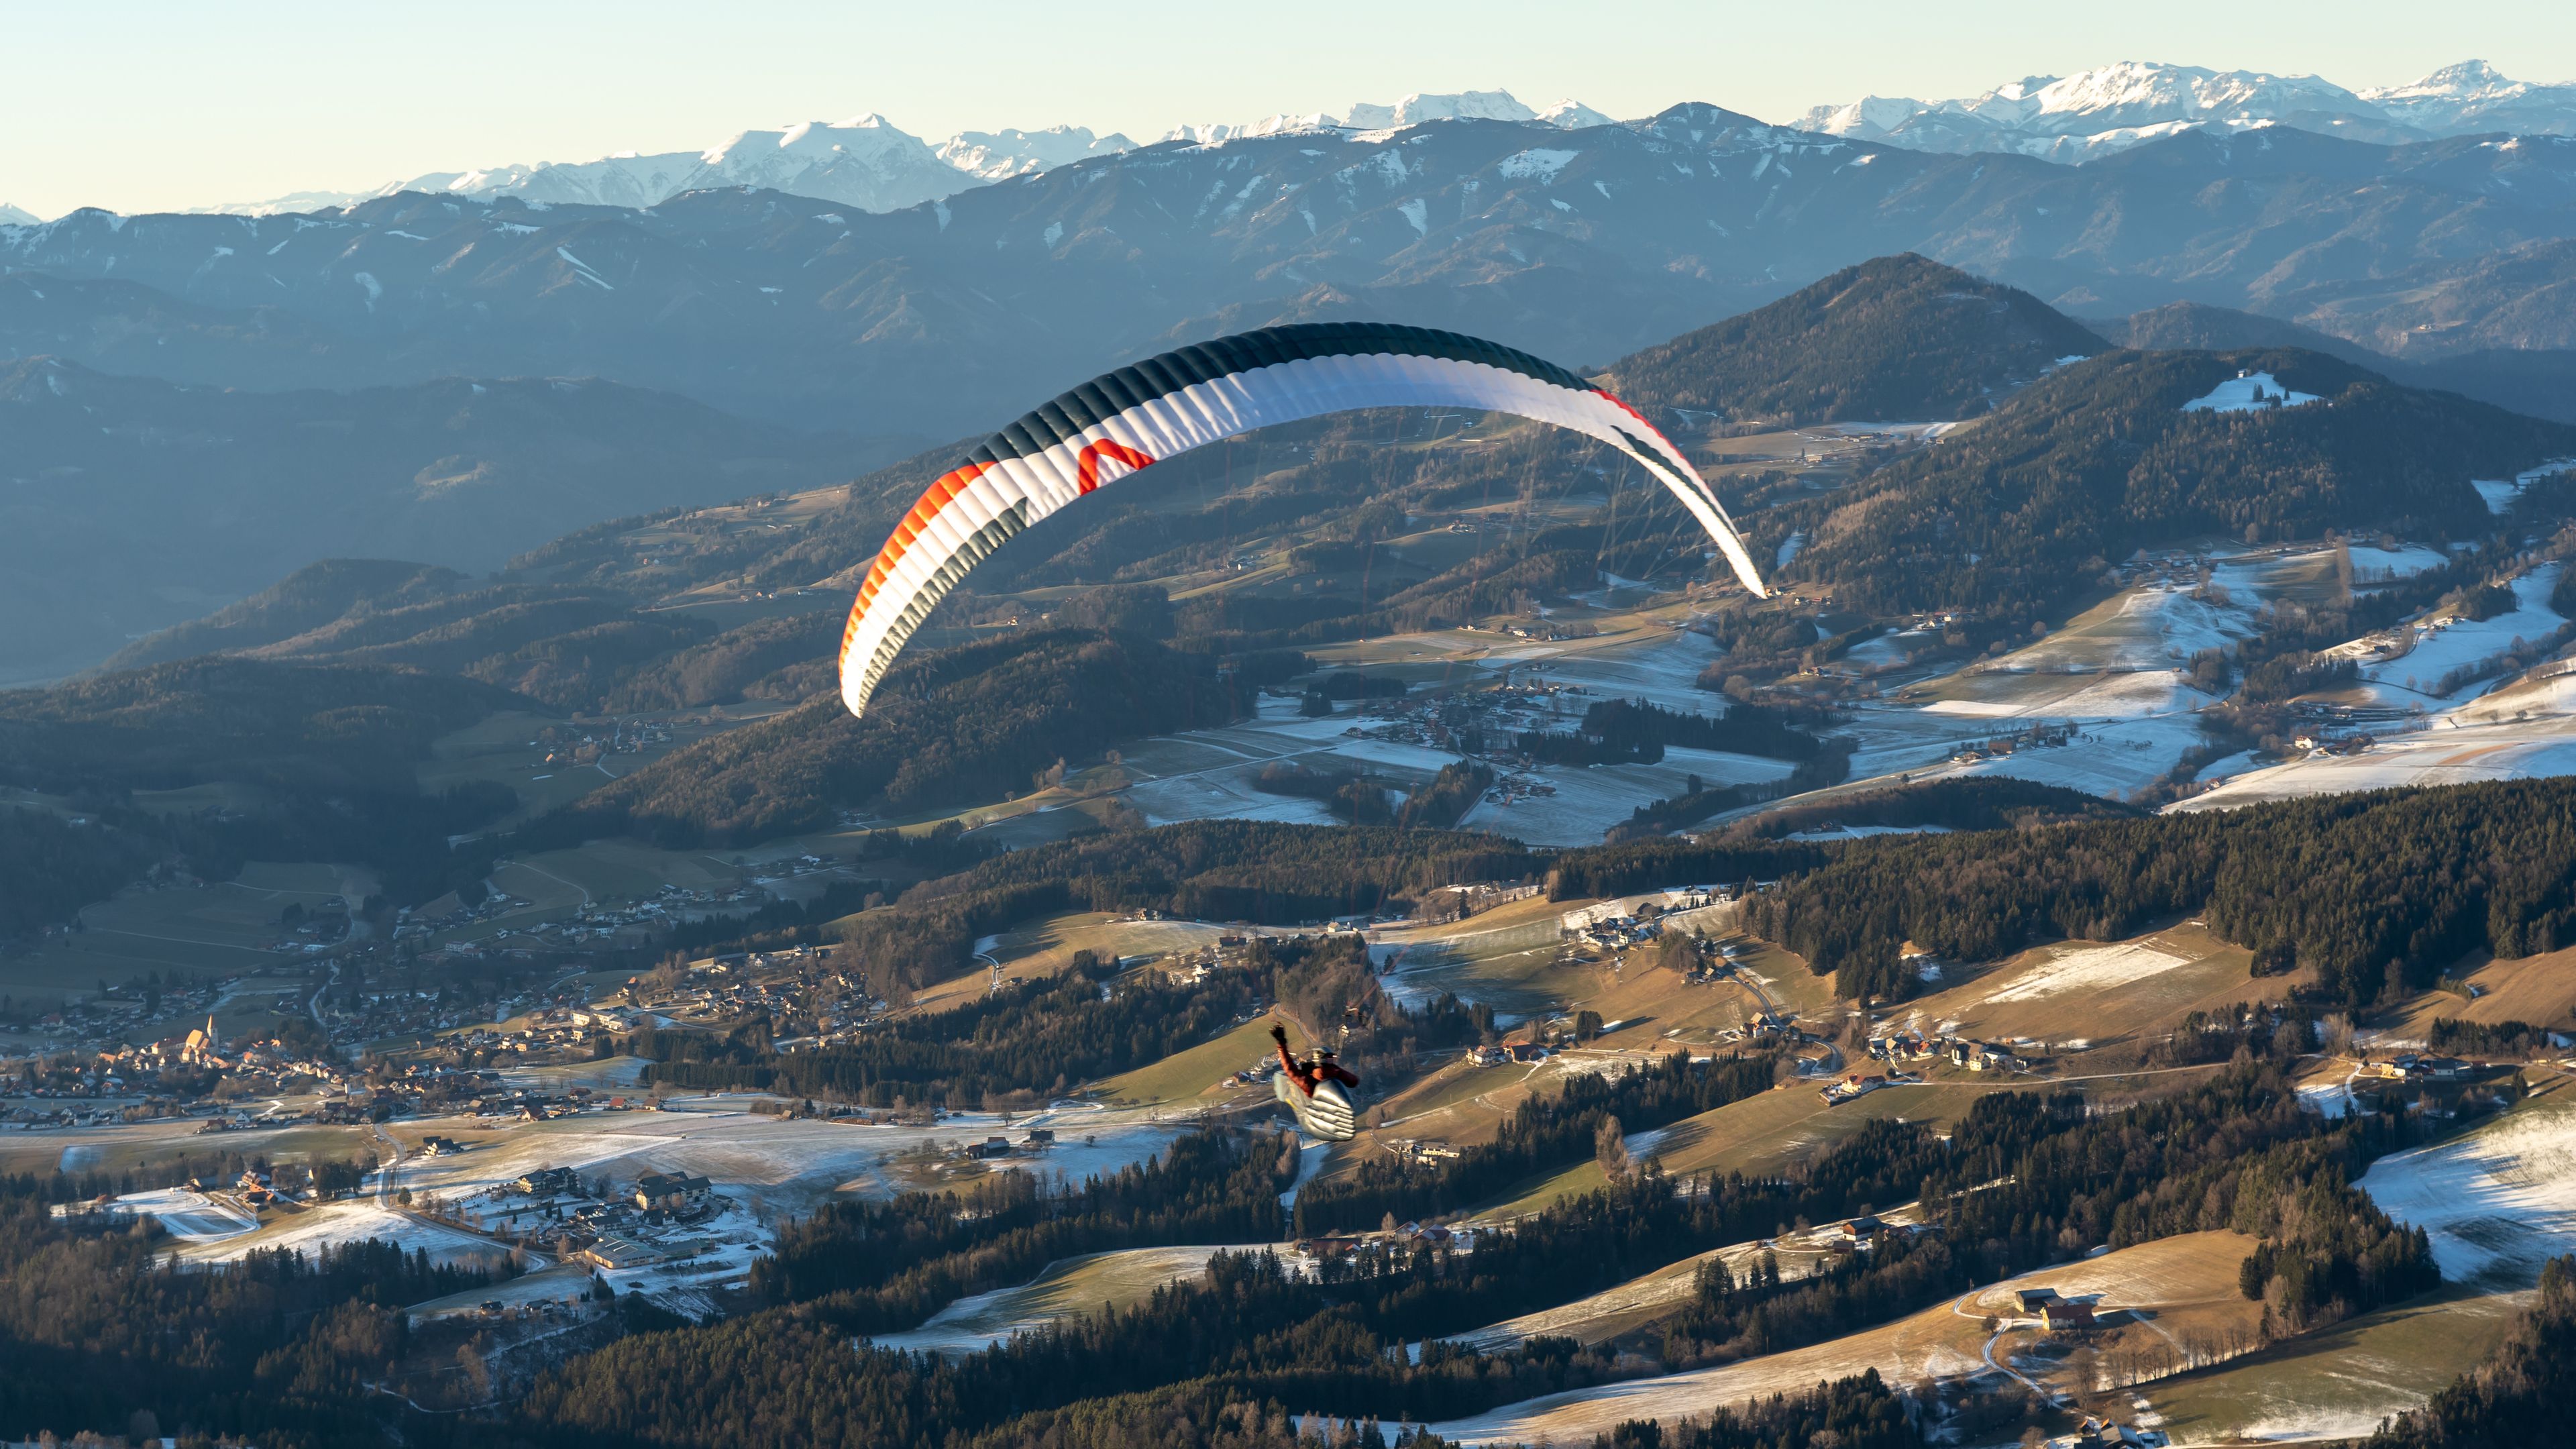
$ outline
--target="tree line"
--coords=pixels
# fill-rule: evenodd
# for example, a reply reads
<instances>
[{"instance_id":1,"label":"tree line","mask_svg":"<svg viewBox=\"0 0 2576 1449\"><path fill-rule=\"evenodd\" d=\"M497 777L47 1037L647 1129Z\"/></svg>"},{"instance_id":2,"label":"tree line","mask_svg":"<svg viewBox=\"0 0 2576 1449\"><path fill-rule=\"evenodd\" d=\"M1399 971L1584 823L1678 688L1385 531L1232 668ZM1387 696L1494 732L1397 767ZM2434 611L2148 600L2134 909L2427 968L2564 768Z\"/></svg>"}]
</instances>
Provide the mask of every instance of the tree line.
<instances>
[{"instance_id":1,"label":"tree line","mask_svg":"<svg viewBox=\"0 0 2576 1449\"><path fill-rule=\"evenodd\" d=\"M2315 999L2356 1008L2426 988L2458 957L2478 948L2514 958L2576 944L2576 781L2541 780L2397 790L2259 805L2240 810L2066 823L2033 829L1871 839L1824 850L1788 843L1643 843L1564 855L1552 876L1560 896L1605 894L1682 881L1795 875L1747 904L1748 927L1802 955L1846 997L1899 997L1908 989L1897 952L1907 940L1949 959L1989 961L2050 938L2120 939L2177 916L2200 915L2221 937L2316 971Z\"/></svg>"}]
</instances>

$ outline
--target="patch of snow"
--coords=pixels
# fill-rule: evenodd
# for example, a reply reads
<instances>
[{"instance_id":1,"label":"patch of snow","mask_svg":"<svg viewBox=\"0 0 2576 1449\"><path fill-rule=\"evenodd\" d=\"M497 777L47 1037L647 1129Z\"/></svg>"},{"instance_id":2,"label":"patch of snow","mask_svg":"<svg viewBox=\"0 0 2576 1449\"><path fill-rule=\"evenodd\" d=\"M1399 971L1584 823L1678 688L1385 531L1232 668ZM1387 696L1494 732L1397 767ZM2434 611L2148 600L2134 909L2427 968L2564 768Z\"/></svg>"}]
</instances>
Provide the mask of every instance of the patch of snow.
<instances>
[{"instance_id":1,"label":"patch of snow","mask_svg":"<svg viewBox=\"0 0 2576 1449\"><path fill-rule=\"evenodd\" d=\"M1579 151L1535 148L1512 154L1497 164L1497 173L1511 179L1538 179L1544 184L1551 184L1562 169L1579 155Z\"/></svg>"},{"instance_id":2,"label":"patch of snow","mask_svg":"<svg viewBox=\"0 0 2576 1449\"><path fill-rule=\"evenodd\" d=\"M2302 1084L2297 1090L2302 1107L2315 1111L2329 1119L2340 1119L2349 1113L2354 1104L2350 1088L2342 1082Z\"/></svg>"},{"instance_id":3,"label":"patch of snow","mask_svg":"<svg viewBox=\"0 0 2576 1449\"><path fill-rule=\"evenodd\" d=\"M2471 480L2471 485L2486 504L2491 514L2501 515L2509 510L2514 500L2520 496L2521 484L2512 480Z\"/></svg>"},{"instance_id":4,"label":"patch of snow","mask_svg":"<svg viewBox=\"0 0 2576 1449\"><path fill-rule=\"evenodd\" d=\"M2403 1223L2425 1229L2431 1239L2435 1259L2447 1281L2502 1288L2531 1288L2548 1258L2576 1250L2576 1109L2553 1102L2531 1103L2463 1137L2377 1160L2358 1184L2385 1211Z\"/></svg>"},{"instance_id":5,"label":"patch of snow","mask_svg":"<svg viewBox=\"0 0 2576 1449\"><path fill-rule=\"evenodd\" d=\"M2208 394L2183 404L2182 412L2249 412L2272 407L2294 408L2322 401L2321 396L2289 390L2268 372L2255 372L2222 382Z\"/></svg>"},{"instance_id":6,"label":"patch of snow","mask_svg":"<svg viewBox=\"0 0 2576 1449\"><path fill-rule=\"evenodd\" d=\"M2351 561L2355 583L2382 582L2405 578L2446 564L2450 561L2441 550L2421 545L2403 545L2395 549L2385 549L2372 545L2348 545L2347 552Z\"/></svg>"},{"instance_id":7,"label":"patch of snow","mask_svg":"<svg viewBox=\"0 0 2576 1449\"><path fill-rule=\"evenodd\" d=\"M2553 633L2568 621L2547 603L2564 565L2553 561L2532 570L2511 583L2519 607L2486 620L2425 621L2399 627L2412 644L2404 653L2386 657L2371 657L2368 639L2337 646L2330 653L2360 660L2362 678L2385 703L2401 705L2432 700L2441 680L2453 671L2486 662L2511 650L2516 639L2530 643Z\"/></svg>"},{"instance_id":8,"label":"patch of snow","mask_svg":"<svg viewBox=\"0 0 2576 1449\"><path fill-rule=\"evenodd\" d=\"M1984 998L1988 1005L2037 1000L2071 992L2098 993L2144 980L2188 963L2187 958L2130 943L2077 949L2060 955L2020 975L2012 984Z\"/></svg>"},{"instance_id":9,"label":"patch of snow","mask_svg":"<svg viewBox=\"0 0 2576 1449\"><path fill-rule=\"evenodd\" d=\"M238 1207L184 1188L125 1194L116 1201L140 1215L154 1217L173 1238L192 1243L216 1242L256 1231L259 1225L257 1217Z\"/></svg>"}]
</instances>

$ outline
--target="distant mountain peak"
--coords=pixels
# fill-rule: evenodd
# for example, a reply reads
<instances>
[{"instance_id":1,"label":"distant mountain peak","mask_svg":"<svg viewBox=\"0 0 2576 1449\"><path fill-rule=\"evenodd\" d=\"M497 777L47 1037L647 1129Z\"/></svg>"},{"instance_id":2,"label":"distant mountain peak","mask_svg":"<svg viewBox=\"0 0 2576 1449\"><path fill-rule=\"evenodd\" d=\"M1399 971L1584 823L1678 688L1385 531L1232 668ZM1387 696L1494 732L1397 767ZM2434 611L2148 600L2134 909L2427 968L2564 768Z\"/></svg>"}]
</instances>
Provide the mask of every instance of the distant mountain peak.
<instances>
[{"instance_id":1,"label":"distant mountain peak","mask_svg":"<svg viewBox=\"0 0 2576 1449\"><path fill-rule=\"evenodd\" d=\"M0 202L0 225L26 225L39 223L40 218L12 204Z\"/></svg>"},{"instance_id":2,"label":"distant mountain peak","mask_svg":"<svg viewBox=\"0 0 2576 1449\"><path fill-rule=\"evenodd\" d=\"M1505 90L1410 94L1391 104L1356 102L1340 117L1321 112L1303 115L1277 114L1252 123L1191 124L1174 128L1159 139L1214 144L1255 137L1311 131L1344 130L1366 133L1385 132L1440 120L1488 120L1576 129L1615 123L1612 118L1569 97L1536 111Z\"/></svg>"},{"instance_id":3,"label":"distant mountain peak","mask_svg":"<svg viewBox=\"0 0 2576 1449\"><path fill-rule=\"evenodd\" d=\"M956 169L989 182L1036 173L1095 156L1112 155L1135 149L1135 143L1122 134L1097 135L1086 127L1059 125L1035 130L1008 128L993 132L964 131L933 148L941 160Z\"/></svg>"},{"instance_id":4,"label":"distant mountain peak","mask_svg":"<svg viewBox=\"0 0 2576 1449\"><path fill-rule=\"evenodd\" d=\"M2507 129L2527 134L2576 134L2576 86L2535 86L2510 80L2484 61L2461 61L2409 85L2355 92L2320 77L2129 60L2062 77L2032 76L1998 86L1980 96L1933 101L1876 97L1811 108L1796 123L1807 130L1941 153L2006 152L2066 163L2083 162L2192 129L2227 131L2281 125L2385 144Z\"/></svg>"},{"instance_id":5,"label":"distant mountain peak","mask_svg":"<svg viewBox=\"0 0 2576 1449\"><path fill-rule=\"evenodd\" d=\"M2439 68L2417 81L2400 86L2368 89L2360 93L2363 98L2377 102L2439 96L2456 97L2491 94L2503 90L2522 91L2530 89L2526 84L2511 81L2485 60L2472 59Z\"/></svg>"},{"instance_id":6,"label":"distant mountain peak","mask_svg":"<svg viewBox=\"0 0 2576 1449\"><path fill-rule=\"evenodd\" d=\"M621 151L583 162L544 162L433 172L359 191L300 191L262 201L193 208L194 213L269 215L327 210L406 192L486 196L515 195L534 203L653 207L685 191L747 186L778 190L881 214L943 199L963 191L1137 148L1127 136L1064 124L1030 130L963 131L935 145L904 131L878 112L867 112L842 121L803 120L774 129L748 129L700 152ZM1391 104L1355 103L1348 116L1278 114L1250 123L1183 124L1157 139L1212 145L1253 137L1331 130L1381 131L1446 119L1497 120L1572 130L1611 124L1613 119L1569 97L1535 111L1504 90L1410 94ZM34 216L0 206L0 224L34 222Z\"/></svg>"}]
</instances>

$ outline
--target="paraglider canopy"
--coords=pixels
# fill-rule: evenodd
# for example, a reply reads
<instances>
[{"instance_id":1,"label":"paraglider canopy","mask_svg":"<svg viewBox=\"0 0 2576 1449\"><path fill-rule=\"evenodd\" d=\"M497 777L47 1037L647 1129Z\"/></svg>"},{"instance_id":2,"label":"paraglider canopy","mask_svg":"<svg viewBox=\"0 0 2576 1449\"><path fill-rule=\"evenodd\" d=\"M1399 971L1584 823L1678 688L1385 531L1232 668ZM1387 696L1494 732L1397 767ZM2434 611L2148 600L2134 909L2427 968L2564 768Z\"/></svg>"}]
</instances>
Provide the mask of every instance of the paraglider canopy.
<instances>
[{"instance_id":1,"label":"paraglider canopy","mask_svg":"<svg viewBox=\"0 0 2576 1449\"><path fill-rule=\"evenodd\" d=\"M996 434L930 486L887 538L858 590L840 650L840 680L845 706L858 715L922 620L965 575L1009 538L1110 482L1188 450L1264 427L1346 410L1406 406L1452 406L1519 415L1579 431L1618 448L1671 490L1715 541L1746 589L1768 597L1748 550L1708 486L1677 447L1627 404L1565 369L1507 347L1454 333L1373 322L1278 326L1185 347L1101 376L1036 409Z\"/></svg>"}]
</instances>

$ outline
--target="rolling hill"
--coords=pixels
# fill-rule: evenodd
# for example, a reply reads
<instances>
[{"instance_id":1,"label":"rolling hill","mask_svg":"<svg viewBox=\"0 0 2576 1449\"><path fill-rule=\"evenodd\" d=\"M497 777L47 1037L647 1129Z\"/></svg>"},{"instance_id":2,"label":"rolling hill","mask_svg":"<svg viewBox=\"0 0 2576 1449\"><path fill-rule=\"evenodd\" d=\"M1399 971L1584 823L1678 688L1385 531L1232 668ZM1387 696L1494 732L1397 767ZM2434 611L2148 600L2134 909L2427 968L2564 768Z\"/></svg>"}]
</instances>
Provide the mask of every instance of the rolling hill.
<instances>
[{"instance_id":1,"label":"rolling hill","mask_svg":"<svg viewBox=\"0 0 2576 1449\"><path fill-rule=\"evenodd\" d=\"M1631 405L1710 415L1728 422L1772 420L1794 424L1855 420L1936 420L1982 413L1997 396L2054 368L2105 350L2102 339L2028 294L1910 254L1849 267L1775 303L1621 359L1605 380Z\"/></svg>"},{"instance_id":2,"label":"rolling hill","mask_svg":"<svg viewBox=\"0 0 2576 1449\"><path fill-rule=\"evenodd\" d=\"M1765 532L1810 531L1788 576L1830 586L1845 606L1880 615L1958 607L2025 620L2081 593L2114 559L2196 537L2233 537L2249 543L2316 535L2327 528L2393 527L2413 537L2476 539L2492 528L2492 516L2469 480L2504 476L2576 450L2576 428L2519 416L2450 394L2408 389L2338 359L2290 349L2223 352L2117 352L2065 369L2019 395L1989 418L1867 478L1850 491L1787 505L1759 525ZM2185 407L2249 372L2316 399L2302 406L2192 411Z\"/></svg>"}]
</instances>

